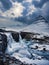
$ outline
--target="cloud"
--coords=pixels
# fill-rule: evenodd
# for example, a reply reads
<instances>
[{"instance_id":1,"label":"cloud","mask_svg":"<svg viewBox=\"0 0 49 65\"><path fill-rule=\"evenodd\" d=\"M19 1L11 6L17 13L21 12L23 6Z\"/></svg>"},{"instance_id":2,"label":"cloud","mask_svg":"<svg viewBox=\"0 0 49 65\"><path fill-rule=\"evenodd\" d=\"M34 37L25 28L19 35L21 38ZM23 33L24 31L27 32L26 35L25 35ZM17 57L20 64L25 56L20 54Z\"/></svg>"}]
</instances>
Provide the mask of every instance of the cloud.
<instances>
[{"instance_id":1,"label":"cloud","mask_svg":"<svg viewBox=\"0 0 49 65\"><path fill-rule=\"evenodd\" d=\"M42 15L47 18L48 21L49 19L49 5L48 7L49 3L49 2L48 2L44 4L42 8Z\"/></svg>"},{"instance_id":2,"label":"cloud","mask_svg":"<svg viewBox=\"0 0 49 65\"><path fill-rule=\"evenodd\" d=\"M35 12L36 8L32 3L32 0L24 0L23 3L22 3L25 8L23 12L24 17L25 16L28 16L34 12Z\"/></svg>"},{"instance_id":3,"label":"cloud","mask_svg":"<svg viewBox=\"0 0 49 65\"><path fill-rule=\"evenodd\" d=\"M24 2L27 2L31 3L33 1L31 0L24 0Z\"/></svg>"},{"instance_id":4,"label":"cloud","mask_svg":"<svg viewBox=\"0 0 49 65\"><path fill-rule=\"evenodd\" d=\"M33 0L39 2L42 0Z\"/></svg>"},{"instance_id":5,"label":"cloud","mask_svg":"<svg viewBox=\"0 0 49 65\"><path fill-rule=\"evenodd\" d=\"M36 10L35 6L33 5L31 5L28 10L28 14L27 15L33 14Z\"/></svg>"},{"instance_id":6,"label":"cloud","mask_svg":"<svg viewBox=\"0 0 49 65\"><path fill-rule=\"evenodd\" d=\"M3 16L10 17L8 18L13 17L18 17L23 16L22 13L24 8L25 7L21 5L23 4L16 2L15 2L11 8L3 13L2 12Z\"/></svg>"},{"instance_id":7,"label":"cloud","mask_svg":"<svg viewBox=\"0 0 49 65\"><path fill-rule=\"evenodd\" d=\"M5 9L7 10L11 8L12 4L10 1L11 0L0 0L0 1Z\"/></svg>"},{"instance_id":8,"label":"cloud","mask_svg":"<svg viewBox=\"0 0 49 65\"><path fill-rule=\"evenodd\" d=\"M22 3L23 2L32 2L32 0L12 0L13 2L17 2L15 1L20 2Z\"/></svg>"},{"instance_id":9,"label":"cloud","mask_svg":"<svg viewBox=\"0 0 49 65\"><path fill-rule=\"evenodd\" d=\"M2 15L10 18L11 17L17 17L15 18L23 17L23 18L27 17L27 19L30 15L30 21L32 17L33 18L39 15L42 15L47 18L49 17L49 0L0 0L0 15Z\"/></svg>"},{"instance_id":10,"label":"cloud","mask_svg":"<svg viewBox=\"0 0 49 65\"><path fill-rule=\"evenodd\" d=\"M14 2L22 2L24 0L11 0Z\"/></svg>"},{"instance_id":11,"label":"cloud","mask_svg":"<svg viewBox=\"0 0 49 65\"><path fill-rule=\"evenodd\" d=\"M34 3L35 7L39 7L40 8L48 1L49 1L49 0L37 0L33 0L33 5Z\"/></svg>"}]
</instances>

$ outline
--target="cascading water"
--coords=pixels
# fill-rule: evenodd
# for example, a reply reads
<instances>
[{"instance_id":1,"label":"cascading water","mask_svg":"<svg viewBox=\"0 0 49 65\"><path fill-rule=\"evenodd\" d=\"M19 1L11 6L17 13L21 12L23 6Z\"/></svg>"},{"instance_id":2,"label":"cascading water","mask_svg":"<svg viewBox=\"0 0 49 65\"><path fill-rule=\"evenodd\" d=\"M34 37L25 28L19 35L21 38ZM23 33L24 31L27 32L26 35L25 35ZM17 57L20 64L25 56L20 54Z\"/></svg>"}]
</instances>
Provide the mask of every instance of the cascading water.
<instances>
[{"instance_id":1,"label":"cascading water","mask_svg":"<svg viewBox=\"0 0 49 65\"><path fill-rule=\"evenodd\" d=\"M38 65L46 65L47 64L48 65L49 63L49 58L48 61L45 57L45 56L48 57L45 55L49 55L49 53L47 53L47 51L45 52L44 53L39 50L40 49L44 47L45 46L47 47L45 48L49 49L48 46L49 48L49 45L44 45L40 45L40 43L35 43L31 41L27 41L27 43L25 39L21 39L23 38L21 36L19 32L19 42L16 42L13 38L11 34L12 33L5 33L7 36L8 45L6 51L6 53L10 54L11 56L16 58L17 59L21 60L23 62L30 63L28 64L33 64L33 63ZM39 48L38 49L34 49L35 46L36 48L37 44ZM44 58L45 59L42 58L43 56ZM42 62L41 64L39 63ZM39 61L39 59L40 59L40 60ZM44 63L45 64L43 64L43 63ZM49 51L48 51L48 52L49 52Z\"/></svg>"},{"instance_id":2,"label":"cascading water","mask_svg":"<svg viewBox=\"0 0 49 65\"><path fill-rule=\"evenodd\" d=\"M7 35L8 46L6 52L6 53L11 54L15 53L16 52L23 55L23 56L30 55L30 54L27 49L27 47L24 41L25 40L22 40L20 33L19 36L19 42L14 41L13 37L12 37L11 33L7 33L6 35Z\"/></svg>"}]
</instances>

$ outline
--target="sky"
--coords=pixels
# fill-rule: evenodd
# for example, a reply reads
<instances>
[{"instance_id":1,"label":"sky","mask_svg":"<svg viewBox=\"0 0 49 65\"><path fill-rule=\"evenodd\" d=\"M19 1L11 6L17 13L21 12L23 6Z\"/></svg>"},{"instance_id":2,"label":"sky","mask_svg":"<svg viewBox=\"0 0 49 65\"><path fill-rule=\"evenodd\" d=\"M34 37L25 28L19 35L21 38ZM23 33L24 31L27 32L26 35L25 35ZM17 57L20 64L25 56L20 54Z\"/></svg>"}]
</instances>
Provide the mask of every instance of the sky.
<instances>
[{"instance_id":1,"label":"sky","mask_svg":"<svg viewBox=\"0 0 49 65\"><path fill-rule=\"evenodd\" d=\"M49 22L49 0L0 0L0 16L11 18L16 18L17 20L24 19L24 21L26 17L26 20L30 20L35 17L40 15L44 16Z\"/></svg>"}]
</instances>

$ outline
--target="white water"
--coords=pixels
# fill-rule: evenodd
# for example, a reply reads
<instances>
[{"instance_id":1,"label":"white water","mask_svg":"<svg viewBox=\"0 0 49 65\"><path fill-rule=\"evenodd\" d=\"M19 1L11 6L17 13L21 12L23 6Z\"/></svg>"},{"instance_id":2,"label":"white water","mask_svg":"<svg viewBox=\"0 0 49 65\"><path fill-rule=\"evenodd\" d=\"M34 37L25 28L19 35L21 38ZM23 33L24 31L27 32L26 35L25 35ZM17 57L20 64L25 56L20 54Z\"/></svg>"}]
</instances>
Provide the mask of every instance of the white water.
<instances>
[{"instance_id":1,"label":"white water","mask_svg":"<svg viewBox=\"0 0 49 65\"><path fill-rule=\"evenodd\" d=\"M49 47L49 45L44 45L42 45L42 47L41 46L40 44L36 43L35 44L31 41L27 41L27 43L25 39L24 41L21 37L21 35L19 35L19 42L14 41L13 37L12 37L11 33L4 33L7 35L8 45L6 52L7 53L14 57L18 59L22 62L24 62L30 64L44 65L49 65L49 60L45 59L44 59L41 57L45 54L49 54L48 53L44 53L37 51L39 50L38 48L38 50L32 49L31 48L37 45L40 47L40 49L42 48L43 48L43 46L45 46L46 48ZM49 50L49 48L47 49ZM40 59L40 60L39 61L39 59Z\"/></svg>"}]
</instances>

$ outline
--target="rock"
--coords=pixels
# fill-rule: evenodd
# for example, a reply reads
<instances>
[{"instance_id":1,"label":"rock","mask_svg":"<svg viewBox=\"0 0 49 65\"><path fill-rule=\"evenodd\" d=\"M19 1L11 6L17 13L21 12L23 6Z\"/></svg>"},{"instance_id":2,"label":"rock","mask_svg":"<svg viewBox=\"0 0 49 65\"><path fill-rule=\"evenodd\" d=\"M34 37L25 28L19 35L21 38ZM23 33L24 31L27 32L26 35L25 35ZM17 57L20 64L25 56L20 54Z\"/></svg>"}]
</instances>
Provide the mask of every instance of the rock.
<instances>
[{"instance_id":1,"label":"rock","mask_svg":"<svg viewBox=\"0 0 49 65\"><path fill-rule=\"evenodd\" d=\"M19 42L19 33L17 32L11 32L13 39L17 42Z\"/></svg>"},{"instance_id":2,"label":"rock","mask_svg":"<svg viewBox=\"0 0 49 65\"><path fill-rule=\"evenodd\" d=\"M22 38L23 40L27 34L28 33L21 32L20 34Z\"/></svg>"},{"instance_id":3,"label":"rock","mask_svg":"<svg viewBox=\"0 0 49 65\"><path fill-rule=\"evenodd\" d=\"M46 48L43 48L43 51L46 51Z\"/></svg>"},{"instance_id":4,"label":"rock","mask_svg":"<svg viewBox=\"0 0 49 65\"><path fill-rule=\"evenodd\" d=\"M36 46L36 49L38 49L38 46Z\"/></svg>"},{"instance_id":5,"label":"rock","mask_svg":"<svg viewBox=\"0 0 49 65\"><path fill-rule=\"evenodd\" d=\"M0 61L0 65L4 65L3 61Z\"/></svg>"},{"instance_id":6,"label":"rock","mask_svg":"<svg viewBox=\"0 0 49 65\"><path fill-rule=\"evenodd\" d=\"M5 52L5 51L7 47L7 36L5 34L1 34L0 32L0 52L6 53Z\"/></svg>"},{"instance_id":7,"label":"rock","mask_svg":"<svg viewBox=\"0 0 49 65\"><path fill-rule=\"evenodd\" d=\"M44 36L44 39L47 40L45 41L49 43L49 36Z\"/></svg>"},{"instance_id":8,"label":"rock","mask_svg":"<svg viewBox=\"0 0 49 65\"><path fill-rule=\"evenodd\" d=\"M21 32L20 34L22 38L22 39L31 40L37 41L41 43L46 43L44 42L48 43L47 42L49 43L49 36L44 36L44 35L32 32Z\"/></svg>"},{"instance_id":9,"label":"rock","mask_svg":"<svg viewBox=\"0 0 49 65\"><path fill-rule=\"evenodd\" d=\"M5 30L1 29L0 28L0 32L5 32Z\"/></svg>"},{"instance_id":10,"label":"rock","mask_svg":"<svg viewBox=\"0 0 49 65\"><path fill-rule=\"evenodd\" d=\"M27 41L31 40L31 35L29 34L28 33L25 37L25 38Z\"/></svg>"},{"instance_id":11,"label":"rock","mask_svg":"<svg viewBox=\"0 0 49 65\"><path fill-rule=\"evenodd\" d=\"M28 32L21 32L20 34L23 40L24 39L28 40L32 39L31 36L32 35L34 35L32 33Z\"/></svg>"}]
</instances>

